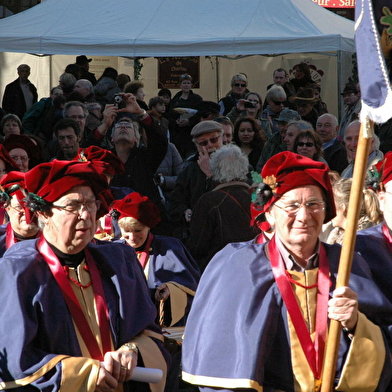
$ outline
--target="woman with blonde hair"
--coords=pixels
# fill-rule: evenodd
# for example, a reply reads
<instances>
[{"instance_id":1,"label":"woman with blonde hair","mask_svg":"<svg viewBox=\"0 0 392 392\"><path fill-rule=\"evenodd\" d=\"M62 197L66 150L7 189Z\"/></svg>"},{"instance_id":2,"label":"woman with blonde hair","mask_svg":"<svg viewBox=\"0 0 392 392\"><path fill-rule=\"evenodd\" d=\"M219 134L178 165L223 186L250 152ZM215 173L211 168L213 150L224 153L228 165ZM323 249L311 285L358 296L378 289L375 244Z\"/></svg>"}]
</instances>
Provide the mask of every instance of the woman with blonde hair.
<instances>
[{"instance_id":1,"label":"woman with blonde hair","mask_svg":"<svg viewBox=\"0 0 392 392\"><path fill-rule=\"evenodd\" d=\"M332 184L336 209L336 216L332 221L334 228L329 235L325 242L330 244L337 243L342 244L347 222L347 218L348 206L352 183L352 178L348 179L341 179ZM378 225L383 219L382 213L379 206L379 202L376 194L372 189L364 188L363 191L363 195L357 229L357 231Z\"/></svg>"}]
</instances>

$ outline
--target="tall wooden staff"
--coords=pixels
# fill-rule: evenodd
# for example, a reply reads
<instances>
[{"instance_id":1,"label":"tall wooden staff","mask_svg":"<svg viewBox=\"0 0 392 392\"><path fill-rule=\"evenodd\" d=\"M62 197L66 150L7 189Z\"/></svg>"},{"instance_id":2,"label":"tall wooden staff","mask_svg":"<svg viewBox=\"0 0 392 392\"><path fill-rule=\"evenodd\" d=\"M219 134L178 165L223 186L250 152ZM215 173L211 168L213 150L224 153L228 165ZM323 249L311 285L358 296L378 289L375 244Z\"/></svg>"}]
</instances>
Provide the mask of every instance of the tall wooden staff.
<instances>
[{"instance_id":1,"label":"tall wooden staff","mask_svg":"<svg viewBox=\"0 0 392 392\"><path fill-rule=\"evenodd\" d=\"M356 232L361 196L368 157L370 142L373 135L373 122L384 123L392 117L392 91L380 41L380 35L391 35L392 23L389 13L390 1L386 0L356 0L355 11L355 39L362 106L361 113L361 128L355 163L346 227L337 280L337 287L347 286L352 263L352 259L356 236ZM341 324L337 321L331 320L327 344L323 371L321 392L332 392L334 387L334 380L341 330ZM375 21L373 6L377 11L377 15L384 14Z\"/></svg>"},{"instance_id":2,"label":"tall wooden staff","mask_svg":"<svg viewBox=\"0 0 392 392\"><path fill-rule=\"evenodd\" d=\"M352 262L356 237L357 225L359 217L363 193L364 180L366 175L367 164L372 136L373 136L373 123L366 119L366 121L361 123L358 145L355 160L354 170L347 216L347 221L340 259L336 285L336 288L348 285ZM334 381L342 326L340 322L336 320L331 320L326 348L322 379L321 392L330 392L334 390Z\"/></svg>"}]
</instances>

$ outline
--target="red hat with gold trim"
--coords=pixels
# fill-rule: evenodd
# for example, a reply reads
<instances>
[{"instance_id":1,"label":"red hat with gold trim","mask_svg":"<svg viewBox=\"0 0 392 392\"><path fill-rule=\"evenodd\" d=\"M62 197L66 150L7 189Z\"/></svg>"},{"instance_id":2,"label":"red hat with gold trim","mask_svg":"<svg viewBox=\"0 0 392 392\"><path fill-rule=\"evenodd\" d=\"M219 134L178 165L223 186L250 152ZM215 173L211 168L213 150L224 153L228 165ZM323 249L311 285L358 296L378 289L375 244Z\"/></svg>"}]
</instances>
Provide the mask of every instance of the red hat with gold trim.
<instances>
[{"instance_id":1,"label":"red hat with gold trim","mask_svg":"<svg viewBox=\"0 0 392 392\"><path fill-rule=\"evenodd\" d=\"M325 195L326 209L326 216L324 222L330 221L336 214L333 192L330 180L328 173L330 168L325 164L311 159L288 151L277 154L270 158L263 167L261 174L263 182L257 187L252 197L253 207L259 211L259 213L263 213L284 194L289 191L296 188L311 185L319 186L323 191Z\"/></svg>"},{"instance_id":2,"label":"red hat with gold trim","mask_svg":"<svg viewBox=\"0 0 392 392\"><path fill-rule=\"evenodd\" d=\"M161 220L160 213L158 208L148 197L144 196L137 192L132 192L124 198L120 200L115 201L112 206L112 215L115 219L119 220L125 217L131 217L137 220L144 225L151 228L155 227Z\"/></svg>"}]
</instances>

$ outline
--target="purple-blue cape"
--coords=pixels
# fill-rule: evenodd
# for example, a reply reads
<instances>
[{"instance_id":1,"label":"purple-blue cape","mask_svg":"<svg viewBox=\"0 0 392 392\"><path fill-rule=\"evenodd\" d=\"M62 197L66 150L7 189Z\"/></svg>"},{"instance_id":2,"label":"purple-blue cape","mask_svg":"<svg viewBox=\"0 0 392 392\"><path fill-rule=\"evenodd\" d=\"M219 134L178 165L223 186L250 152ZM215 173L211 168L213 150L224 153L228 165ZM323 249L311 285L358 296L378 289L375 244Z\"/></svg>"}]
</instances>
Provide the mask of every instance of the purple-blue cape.
<instances>
[{"instance_id":1,"label":"purple-blue cape","mask_svg":"<svg viewBox=\"0 0 392 392\"><path fill-rule=\"evenodd\" d=\"M196 290L200 277L200 273L197 265L192 256L182 243L176 237L154 236L151 246L147 284L150 290L151 298L154 298L156 289L159 285L170 281L178 283L196 292ZM188 303L186 315L189 311L193 298L192 296L188 295ZM185 325L185 320L180 320L180 324L175 325ZM116 242L126 243L122 239Z\"/></svg>"},{"instance_id":2,"label":"purple-blue cape","mask_svg":"<svg viewBox=\"0 0 392 392\"><path fill-rule=\"evenodd\" d=\"M36 246L36 240L28 240L15 245L6 252L0 262L0 291L2 295L2 304L0 308L0 380L9 381L22 378L32 374L58 354L73 356L81 356L80 350L72 319L60 289L46 263L38 252ZM133 251L124 245L109 243L102 245L97 245L90 243L87 247L96 263L99 270L109 313L111 331L115 350L146 329L160 331L154 324L156 313L155 307L150 300L147 286L142 271ZM32 384L40 390L59 391L62 373L60 361L56 367Z\"/></svg>"},{"instance_id":3,"label":"purple-blue cape","mask_svg":"<svg viewBox=\"0 0 392 392\"><path fill-rule=\"evenodd\" d=\"M361 254L369 266L374 280L379 288L390 301L392 304L392 291L391 287L392 283L392 254L389 248L386 240L382 232L382 227L383 223L379 224L379 225L357 232L357 235L355 247L355 251Z\"/></svg>"},{"instance_id":4,"label":"purple-blue cape","mask_svg":"<svg viewBox=\"0 0 392 392\"><path fill-rule=\"evenodd\" d=\"M192 375L231 379L243 379L254 380L264 387L264 392L280 389L287 392L294 391L291 357L290 340L287 323L287 311L275 281L269 261L264 252L264 244L239 243L228 245L213 258L202 277L188 320L183 347L183 371ZM359 310L378 325L391 325L392 307L371 280L369 270L365 262L357 254L354 259L352 272L349 285L359 295ZM331 294L335 286L340 249L339 245L325 245L330 267L332 284ZM347 334L342 334L336 377L338 380L350 343ZM384 390L392 374L389 349L386 342L387 357L378 390Z\"/></svg>"}]
</instances>

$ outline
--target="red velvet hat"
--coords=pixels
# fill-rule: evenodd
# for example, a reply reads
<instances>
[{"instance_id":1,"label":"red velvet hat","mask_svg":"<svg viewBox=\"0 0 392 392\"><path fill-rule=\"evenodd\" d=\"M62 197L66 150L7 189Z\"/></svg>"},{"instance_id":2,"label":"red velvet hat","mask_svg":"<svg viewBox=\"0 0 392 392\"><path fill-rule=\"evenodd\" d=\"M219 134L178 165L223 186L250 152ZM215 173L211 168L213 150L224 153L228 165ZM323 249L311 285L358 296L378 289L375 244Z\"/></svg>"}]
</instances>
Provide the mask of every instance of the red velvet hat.
<instances>
[{"instance_id":1,"label":"red velvet hat","mask_svg":"<svg viewBox=\"0 0 392 392\"><path fill-rule=\"evenodd\" d=\"M35 167L25 174L25 184L26 188L31 195L34 202L45 205L49 205L57 200L76 186L89 186L95 195L102 203L100 208L97 212L97 218L105 215L109 210L108 206L113 200L110 192L108 189L108 184L106 178L102 173L101 165L97 165L93 162L64 161L54 160L50 162L41 164Z\"/></svg>"},{"instance_id":2,"label":"red velvet hat","mask_svg":"<svg viewBox=\"0 0 392 392\"><path fill-rule=\"evenodd\" d=\"M0 186L4 192L0 191L0 199L3 207L7 207L10 202L10 198L15 195L19 203L25 210L25 215L26 223L29 224L32 222L37 223L36 220L37 217L30 211L26 204L26 200L27 192L25 189L25 173L17 171L12 171L7 174L1 178L0 182Z\"/></svg>"},{"instance_id":3,"label":"red velvet hat","mask_svg":"<svg viewBox=\"0 0 392 392\"><path fill-rule=\"evenodd\" d=\"M122 200L118 200L113 203L112 209L117 211L120 214L117 219L119 220L125 217L131 217L137 220L141 223L151 228L155 227L161 220L160 215L159 209L157 207L148 197L144 196L137 192L132 192L124 198Z\"/></svg>"},{"instance_id":4,"label":"red velvet hat","mask_svg":"<svg viewBox=\"0 0 392 392\"><path fill-rule=\"evenodd\" d=\"M38 145L33 142L31 138L25 135L11 134L4 140L3 144L5 149L9 152L15 148L19 148L25 150L30 160L34 162L38 162L40 153Z\"/></svg>"},{"instance_id":5,"label":"red velvet hat","mask_svg":"<svg viewBox=\"0 0 392 392\"><path fill-rule=\"evenodd\" d=\"M17 166L10 156L8 151L6 150L2 144L0 144L0 160L2 160L3 161L5 165L5 170L8 172L17 170L16 171L20 170L19 169L18 166Z\"/></svg>"},{"instance_id":6,"label":"red velvet hat","mask_svg":"<svg viewBox=\"0 0 392 392\"><path fill-rule=\"evenodd\" d=\"M24 191L25 185L24 181L25 177L25 173L17 171L12 171L2 177L0 181L1 190L2 190L0 197L3 207L6 207L9 203L10 197L16 194L17 198L19 202L22 206L24 205L23 200L26 195Z\"/></svg>"},{"instance_id":7,"label":"red velvet hat","mask_svg":"<svg viewBox=\"0 0 392 392\"><path fill-rule=\"evenodd\" d=\"M392 180L392 152L390 151L385 154L384 159L380 161L375 165L374 166L376 169L376 176L378 176L378 181L380 181L384 186L385 184ZM375 174L374 172L373 175Z\"/></svg>"},{"instance_id":8,"label":"red velvet hat","mask_svg":"<svg viewBox=\"0 0 392 392\"><path fill-rule=\"evenodd\" d=\"M108 164L106 168L106 173L111 176L113 176L116 174L123 174L125 171L124 165L120 158L114 154L110 151L96 146L92 146L85 148L79 148L77 157L74 159L80 161L92 161L90 162L98 161L102 161Z\"/></svg>"},{"instance_id":9,"label":"red velvet hat","mask_svg":"<svg viewBox=\"0 0 392 392\"><path fill-rule=\"evenodd\" d=\"M326 217L324 222L331 220L336 214L334 199L332 188L328 174L329 170L328 166L322 162L318 162L306 157L287 151L276 154L270 158L263 167L261 174L263 181L256 190L256 197L253 201L257 210L261 213L266 212L270 206L280 198L285 193L293 189L309 185L314 185L320 187L326 195Z\"/></svg>"}]
</instances>

